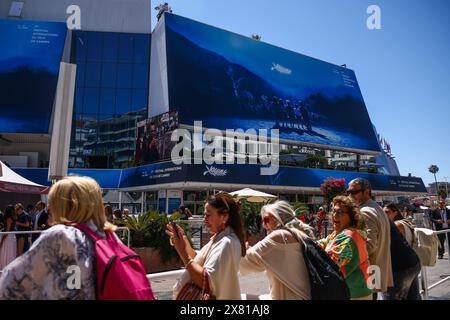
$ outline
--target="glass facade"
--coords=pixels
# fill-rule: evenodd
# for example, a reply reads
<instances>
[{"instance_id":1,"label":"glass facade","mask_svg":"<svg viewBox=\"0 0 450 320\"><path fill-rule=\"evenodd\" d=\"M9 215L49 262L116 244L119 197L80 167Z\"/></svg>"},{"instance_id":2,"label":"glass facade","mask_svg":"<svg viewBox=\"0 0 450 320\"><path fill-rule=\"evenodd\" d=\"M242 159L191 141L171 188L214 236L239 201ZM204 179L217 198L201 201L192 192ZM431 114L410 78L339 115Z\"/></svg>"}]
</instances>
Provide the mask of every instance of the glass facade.
<instances>
[{"instance_id":1,"label":"glass facade","mask_svg":"<svg viewBox=\"0 0 450 320\"><path fill-rule=\"evenodd\" d=\"M136 139L136 123L147 118L149 79L150 48L151 38L150 34L140 34L76 31L72 35L71 62L77 64L77 70L73 120L69 163L69 167L96 168L124 168L134 165L134 154Z\"/></svg>"}]
</instances>

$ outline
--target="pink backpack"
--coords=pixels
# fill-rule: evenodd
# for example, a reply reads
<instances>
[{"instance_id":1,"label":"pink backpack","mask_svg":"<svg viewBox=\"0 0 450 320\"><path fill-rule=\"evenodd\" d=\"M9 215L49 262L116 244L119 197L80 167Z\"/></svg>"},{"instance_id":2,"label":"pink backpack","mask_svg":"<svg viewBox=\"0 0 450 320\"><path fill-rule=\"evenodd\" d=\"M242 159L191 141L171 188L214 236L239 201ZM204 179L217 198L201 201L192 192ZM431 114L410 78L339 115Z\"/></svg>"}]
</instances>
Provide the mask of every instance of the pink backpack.
<instances>
[{"instance_id":1,"label":"pink backpack","mask_svg":"<svg viewBox=\"0 0 450 320\"><path fill-rule=\"evenodd\" d=\"M140 257L133 251L119 241L112 232L105 232L107 239L103 239L94 232L85 224L76 224L74 226L86 234L91 239L95 242L97 286L97 300L156 300L149 281L146 276L146 273Z\"/></svg>"}]
</instances>

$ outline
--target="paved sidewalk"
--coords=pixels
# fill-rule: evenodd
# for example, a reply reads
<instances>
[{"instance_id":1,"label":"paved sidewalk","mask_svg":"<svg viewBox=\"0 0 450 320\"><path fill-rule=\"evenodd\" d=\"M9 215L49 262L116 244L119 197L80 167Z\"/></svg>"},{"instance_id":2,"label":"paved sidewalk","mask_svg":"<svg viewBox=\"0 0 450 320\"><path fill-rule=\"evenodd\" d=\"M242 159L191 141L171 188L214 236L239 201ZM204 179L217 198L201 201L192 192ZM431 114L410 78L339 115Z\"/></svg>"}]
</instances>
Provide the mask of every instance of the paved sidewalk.
<instances>
[{"instance_id":1,"label":"paved sidewalk","mask_svg":"<svg viewBox=\"0 0 450 320\"><path fill-rule=\"evenodd\" d=\"M443 259L438 259L436 265L433 267L427 267L427 271L428 287L435 283L441 280L446 276L450 276L450 261L446 252ZM450 300L450 280L447 281L429 291L429 300Z\"/></svg>"},{"instance_id":2,"label":"paved sidewalk","mask_svg":"<svg viewBox=\"0 0 450 320\"><path fill-rule=\"evenodd\" d=\"M257 274L252 274L244 277L240 277L240 284L242 293L255 294L259 295L261 294L265 294L269 292L269 285L266 277L264 273ZM172 300L172 289L177 280L163 280L161 281L153 282L151 283L153 291L159 300Z\"/></svg>"},{"instance_id":3,"label":"paved sidewalk","mask_svg":"<svg viewBox=\"0 0 450 320\"><path fill-rule=\"evenodd\" d=\"M267 279L264 273L256 273L244 277L240 277L241 292L244 293L260 295L261 294L265 294L269 292L269 287ZM446 253L443 260L437 260L436 266L427 268L428 282L428 286L441 280L444 275L450 276L450 264L447 253ZM152 282L152 287L159 300L172 300L172 289L176 281L177 280L164 280L156 282ZM429 300L450 300L450 279L437 287L429 291Z\"/></svg>"}]
</instances>

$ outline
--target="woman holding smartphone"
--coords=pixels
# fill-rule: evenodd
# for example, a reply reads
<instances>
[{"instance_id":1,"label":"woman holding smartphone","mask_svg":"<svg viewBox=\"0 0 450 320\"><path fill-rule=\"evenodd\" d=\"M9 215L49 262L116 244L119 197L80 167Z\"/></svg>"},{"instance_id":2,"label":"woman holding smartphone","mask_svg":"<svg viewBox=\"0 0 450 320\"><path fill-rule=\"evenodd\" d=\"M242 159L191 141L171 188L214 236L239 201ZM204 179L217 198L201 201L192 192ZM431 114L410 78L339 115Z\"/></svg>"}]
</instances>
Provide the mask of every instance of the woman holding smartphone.
<instances>
[{"instance_id":1,"label":"woman holding smartphone","mask_svg":"<svg viewBox=\"0 0 450 320\"><path fill-rule=\"evenodd\" d=\"M238 275L240 258L246 254L244 230L240 212L240 204L233 199L228 193L222 192L208 198L205 202L204 222L212 234L210 241L197 253L191 246L181 227L173 224L168 224L166 232L170 237L171 244L174 246L185 266L186 270L174 288L174 295L176 299L188 299L184 294L185 288L193 283L199 288L203 289L212 298L220 300L237 300L241 299Z\"/></svg>"}]
</instances>

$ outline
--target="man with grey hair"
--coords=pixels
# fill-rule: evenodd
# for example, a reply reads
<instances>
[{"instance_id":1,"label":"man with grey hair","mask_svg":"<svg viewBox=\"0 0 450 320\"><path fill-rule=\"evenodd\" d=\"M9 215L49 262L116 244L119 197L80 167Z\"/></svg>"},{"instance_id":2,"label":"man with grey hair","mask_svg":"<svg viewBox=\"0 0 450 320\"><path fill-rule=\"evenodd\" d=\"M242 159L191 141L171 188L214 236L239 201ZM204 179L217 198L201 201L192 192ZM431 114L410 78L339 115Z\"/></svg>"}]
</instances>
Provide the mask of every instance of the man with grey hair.
<instances>
[{"instance_id":1,"label":"man with grey hair","mask_svg":"<svg viewBox=\"0 0 450 320\"><path fill-rule=\"evenodd\" d=\"M393 287L393 278L390 248L390 228L389 219L382 209L371 197L371 185L367 179L357 178L349 182L348 194L360 208L361 213L364 217L366 223L368 235L367 240L367 248L370 264L380 267L381 288L374 288L374 292L378 291L386 292L389 287Z\"/></svg>"}]
</instances>

